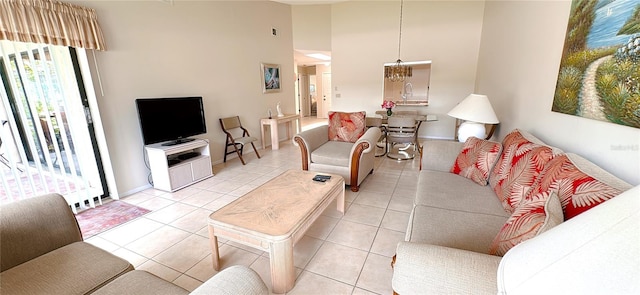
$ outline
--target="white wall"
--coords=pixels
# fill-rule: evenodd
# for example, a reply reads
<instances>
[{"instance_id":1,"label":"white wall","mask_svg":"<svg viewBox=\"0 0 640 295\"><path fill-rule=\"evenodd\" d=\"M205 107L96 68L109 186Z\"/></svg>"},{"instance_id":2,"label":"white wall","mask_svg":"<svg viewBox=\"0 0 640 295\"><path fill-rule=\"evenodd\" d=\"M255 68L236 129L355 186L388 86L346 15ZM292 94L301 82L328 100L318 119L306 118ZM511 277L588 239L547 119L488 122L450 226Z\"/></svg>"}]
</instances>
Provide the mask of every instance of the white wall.
<instances>
[{"instance_id":1,"label":"white wall","mask_svg":"<svg viewBox=\"0 0 640 295\"><path fill-rule=\"evenodd\" d=\"M99 72L93 71L93 80L97 82L98 72L102 82L103 95L97 85L96 92L116 181L118 185L115 195L126 195L146 187L148 172L143 160L143 145L134 100L141 97L191 96L203 96L208 133L200 137L209 140L213 163L222 161L225 138L217 119L238 114L252 135L260 137L259 118L266 116L268 107L274 109L279 100L285 113L295 113L293 50L290 6L270 1L174 1L172 5L161 1L85 1L78 4L96 9L107 43L107 51L97 52L96 57ZM280 64L282 92L263 95L261 87L260 62ZM271 27L278 28L278 37L271 36Z\"/></svg>"},{"instance_id":2,"label":"white wall","mask_svg":"<svg viewBox=\"0 0 640 295\"><path fill-rule=\"evenodd\" d=\"M331 51L331 5L292 5L293 40L295 49L324 51Z\"/></svg>"},{"instance_id":3,"label":"white wall","mask_svg":"<svg viewBox=\"0 0 640 295\"><path fill-rule=\"evenodd\" d=\"M398 107L404 109L418 109L421 114L436 114L440 121L423 124L420 130L420 137L441 138L453 139L455 120L445 114L474 90L483 17L484 1L405 1L402 34L402 47L401 58L405 61L416 61L429 60L433 61L432 68L429 107ZM332 5L332 74L333 92L332 109L339 111L353 111L364 110L371 114L382 109L380 105L383 100L383 64L397 60L398 45L400 1L351 1Z\"/></svg>"},{"instance_id":4,"label":"white wall","mask_svg":"<svg viewBox=\"0 0 640 295\"><path fill-rule=\"evenodd\" d=\"M633 184L640 184L640 129L629 127L552 112L551 108L570 9L570 1L487 1L486 5L477 76L477 92L488 95L501 122L498 135L500 139L515 128L527 130L543 140L568 152L576 153L592 161L617 176Z\"/></svg>"}]
</instances>

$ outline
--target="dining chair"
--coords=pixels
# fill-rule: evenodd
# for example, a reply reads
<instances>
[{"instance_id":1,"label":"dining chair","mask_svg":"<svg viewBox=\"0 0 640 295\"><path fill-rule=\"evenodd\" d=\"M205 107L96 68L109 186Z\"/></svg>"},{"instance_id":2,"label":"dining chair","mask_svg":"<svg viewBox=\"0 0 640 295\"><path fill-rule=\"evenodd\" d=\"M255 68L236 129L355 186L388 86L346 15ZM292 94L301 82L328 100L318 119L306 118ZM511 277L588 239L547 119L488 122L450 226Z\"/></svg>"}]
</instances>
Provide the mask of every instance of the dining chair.
<instances>
[{"instance_id":1,"label":"dining chair","mask_svg":"<svg viewBox=\"0 0 640 295\"><path fill-rule=\"evenodd\" d=\"M369 128L379 128L381 131L381 135L376 144L377 147L383 149L383 153L381 154L377 153L376 152L375 157L380 157L386 155L388 151L388 146L386 140L386 126L383 125L383 119L379 117L366 117L366 127Z\"/></svg>"},{"instance_id":2,"label":"dining chair","mask_svg":"<svg viewBox=\"0 0 640 295\"><path fill-rule=\"evenodd\" d=\"M399 160L407 160L415 158L415 151L420 149L417 140L417 131L418 125L414 116L396 116L388 117L387 134L386 140L389 145L387 157ZM405 147L399 147L396 153L395 144L405 144ZM413 148L412 152L408 151Z\"/></svg>"},{"instance_id":3,"label":"dining chair","mask_svg":"<svg viewBox=\"0 0 640 295\"><path fill-rule=\"evenodd\" d=\"M254 144L258 139L255 137L250 136L248 130L242 126L239 116L232 116L234 117L220 118L219 120L223 131L226 135L226 141L225 152L223 161L226 162L227 155L236 152L243 165L247 165L246 164L243 158L243 149L245 145L250 143L254 150L257 157L260 158L260 156ZM229 150L229 147L233 147L233 150Z\"/></svg>"}]
</instances>

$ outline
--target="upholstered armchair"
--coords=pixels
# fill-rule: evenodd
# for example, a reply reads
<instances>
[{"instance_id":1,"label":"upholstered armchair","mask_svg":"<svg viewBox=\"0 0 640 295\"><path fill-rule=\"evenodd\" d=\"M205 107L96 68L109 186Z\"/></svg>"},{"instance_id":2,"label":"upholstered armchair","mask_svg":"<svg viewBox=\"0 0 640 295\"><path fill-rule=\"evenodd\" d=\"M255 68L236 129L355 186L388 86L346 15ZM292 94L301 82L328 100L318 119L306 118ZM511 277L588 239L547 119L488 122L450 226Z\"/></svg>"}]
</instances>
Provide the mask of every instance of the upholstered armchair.
<instances>
[{"instance_id":1,"label":"upholstered armchair","mask_svg":"<svg viewBox=\"0 0 640 295\"><path fill-rule=\"evenodd\" d=\"M293 137L293 143L300 148L302 160L302 170L314 171L341 175L345 179L345 184L349 185L352 191L357 192L360 185L367 175L373 172L375 156L376 143L382 134L379 128L365 128L365 112L356 113L330 113L330 126L324 125L299 133ZM353 120L334 120L334 122L341 121L345 124L352 124L362 128L362 132L350 138L356 142L344 141L339 138L341 131L335 132L335 128L339 129L341 127L331 123L333 114L350 116Z\"/></svg>"}]
</instances>

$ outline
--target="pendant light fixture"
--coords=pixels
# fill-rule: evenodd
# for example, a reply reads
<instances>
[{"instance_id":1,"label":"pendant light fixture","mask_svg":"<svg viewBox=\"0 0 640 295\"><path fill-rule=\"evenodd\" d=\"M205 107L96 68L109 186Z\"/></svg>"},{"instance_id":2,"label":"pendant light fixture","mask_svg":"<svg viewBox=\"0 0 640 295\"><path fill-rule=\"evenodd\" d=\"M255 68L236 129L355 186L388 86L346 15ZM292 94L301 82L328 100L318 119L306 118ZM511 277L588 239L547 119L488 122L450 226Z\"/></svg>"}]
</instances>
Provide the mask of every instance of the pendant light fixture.
<instances>
[{"instance_id":1,"label":"pendant light fixture","mask_svg":"<svg viewBox=\"0 0 640 295\"><path fill-rule=\"evenodd\" d=\"M401 0L400 15L399 39L398 46L398 59L394 65L385 67L385 78L386 78L393 82L404 81L408 77L412 77L412 67L405 65L400 58L401 48L402 31L403 9L403 4L404 0Z\"/></svg>"}]
</instances>

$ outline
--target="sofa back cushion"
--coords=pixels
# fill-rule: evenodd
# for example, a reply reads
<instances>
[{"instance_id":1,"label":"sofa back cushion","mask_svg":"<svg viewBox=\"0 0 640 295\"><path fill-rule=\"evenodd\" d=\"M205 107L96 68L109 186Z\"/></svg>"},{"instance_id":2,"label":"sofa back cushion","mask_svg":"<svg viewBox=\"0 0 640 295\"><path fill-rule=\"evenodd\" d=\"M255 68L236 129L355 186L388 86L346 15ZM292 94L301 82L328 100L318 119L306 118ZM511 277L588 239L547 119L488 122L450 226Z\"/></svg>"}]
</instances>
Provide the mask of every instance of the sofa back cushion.
<instances>
[{"instance_id":1,"label":"sofa back cushion","mask_svg":"<svg viewBox=\"0 0 640 295\"><path fill-rule=\"evenodd\" d=\"M0 252L0 270L4 271L49 252L72 243L82 241L82 236L74 215L63 196L56 194L48 194L4 205L0 209L0 239L1 243Z\"/></svg>"},{"instance_id":2,"label":"sofa back cushion","mask_svg":"<svg viewBox=\"0 0 640 295\"><path fill-rule=\"evenodd\" d=\"M366 127L366 112L363 111L359 112L334 112L330 111L328 114L329 119L328 124L329 128L328 139L332 141L355 142L364 134Z\"/></svg>"},{"instance_id":3,"label":"sofa back cushion","mask_svg":"<svg viewBox=\"0 0 640 295\"><path fill-rule=\"evenodd\" d=\"M558 156L548 162L537 181L532 187L528 195L530 195L557 190L562 206L565 220L570 219L610 199L631 188L632 186L614 176L587 160L575 154L568 153L568 154Z\"/></svg>"},{"instance_id":4,"label":"sofa back cushion","mask_svg":"<svg viewBox=\"0 0 640 295\"><path fill-rule=\"evenodd\" d=\"M533 184L545 165L557 152L553 148L543 144L542 142L526 132L516 129L506 136L502 143L503 147L503 152L491 173L489 183L506 211L513 213L515 209Z\"/></svg>"},{"instance_id":5,"label":"sofa back cushion","mask_svg":"<svg viewBox=\"0 0 640 295\"><path fill-rule=\"evenodd\" d=\"M492 170L497 161L502 150L502 146L500 143L476 138L477 137L469 137L466 141L463 147L450 170L450 172L466 177L483 186L487 185L490 171Z\"/></svg>"},{"instance_id":6,"label":"sofa back cushion","mask_svg":"<svg viewBox=\"0 0 640 295\"><path fill-rule=\"evenodd\" d=\"M524 199L514 211L493 241L489 250L489 254L494 255L503 256L514 246L524 241L532 238L550 229L564 221L562 207L556 191L552 191L533 195L529 195L529 198Z\"/></svg>"}]
</instances>

